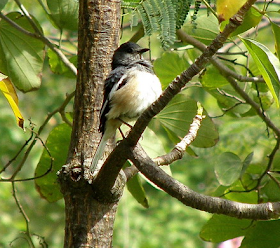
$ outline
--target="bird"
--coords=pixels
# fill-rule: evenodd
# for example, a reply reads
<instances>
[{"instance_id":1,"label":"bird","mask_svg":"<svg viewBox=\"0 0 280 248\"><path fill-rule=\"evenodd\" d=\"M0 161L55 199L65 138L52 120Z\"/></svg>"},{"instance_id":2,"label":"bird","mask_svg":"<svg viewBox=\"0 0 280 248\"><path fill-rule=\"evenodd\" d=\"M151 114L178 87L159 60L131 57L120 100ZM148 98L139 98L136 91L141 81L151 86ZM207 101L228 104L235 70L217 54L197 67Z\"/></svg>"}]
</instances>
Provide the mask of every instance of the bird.
<instances>
[{"instance_id":1,"label":"bird","mask_svg":"<svg viewBox=\"0 0 280 248\"><path fill-rule=\"evenodd\" d=\"M160 81L153 71L151 62L142 58L142 54L150 50L147 48L143 48L137 44L132 42L126 42L116 49L113 55L111 66L112 69L105 81L104 88L104 98L100 113L100 120L99 131L101 132L102 136L90 167L92 173L97 169L98 161L102 158L107 141L114 136L117 129L123 124L137 119L162 93L162 89Z\"/></svg>"}]
</instances>

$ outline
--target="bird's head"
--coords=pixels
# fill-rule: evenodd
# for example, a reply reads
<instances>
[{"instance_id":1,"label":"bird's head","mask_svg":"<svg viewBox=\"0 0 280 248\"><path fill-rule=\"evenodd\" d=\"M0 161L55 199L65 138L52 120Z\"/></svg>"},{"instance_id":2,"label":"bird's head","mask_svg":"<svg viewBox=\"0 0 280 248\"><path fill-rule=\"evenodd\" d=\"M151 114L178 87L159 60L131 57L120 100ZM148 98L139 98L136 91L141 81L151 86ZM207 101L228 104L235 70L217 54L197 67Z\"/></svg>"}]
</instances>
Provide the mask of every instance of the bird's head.
<instances>
[{"instance_id":1,"label":"bird's head","mask_svg":"<svg viewBox=\"0 0 280 248\"><path fill-rule=\"evenodd\" d=\"M124 66L128 65L133 62L137 60L141 59L141 55L145 52L149 50L148 48L143 48L137 44L132 42L127 42L123 44L114 52L112 64L112 69L116 68L118 66Z\"/></svg>"}]
</instances>

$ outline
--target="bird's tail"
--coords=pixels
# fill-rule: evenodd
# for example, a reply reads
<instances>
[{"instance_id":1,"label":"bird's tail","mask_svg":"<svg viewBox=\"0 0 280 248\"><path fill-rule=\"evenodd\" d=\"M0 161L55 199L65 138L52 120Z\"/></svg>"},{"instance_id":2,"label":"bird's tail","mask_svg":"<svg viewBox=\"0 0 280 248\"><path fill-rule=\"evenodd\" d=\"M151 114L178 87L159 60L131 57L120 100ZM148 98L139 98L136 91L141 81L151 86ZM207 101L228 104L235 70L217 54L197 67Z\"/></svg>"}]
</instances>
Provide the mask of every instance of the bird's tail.
<instances>
[{"instance_id":1,"label":"bird's tail","mask_svg":"<svg viewBox=\"0 0 280 248\"><path fill-rule=\"evenodd\" d=\"M98 163L98 162L102 157L104 153L105 147L108 140L109 139L113 137L117 128L119 128L122 122L118 120L114 119L110 119L112 120L108 120L106 124L105 131L98 146L97 150L91 164L90 168L90 172L92 173L96 170Z\"/></svg>"},{"instance_id":2,"label":"bird's tail","mask_svg":"<svg viewBox=\"0 0 280 248\"><path fill-rule=\"evenodd\" d=\"M98 161L102 158L106 144L108 139L107 138L104 134L99 144L94 157L91 164L90 169L90 170L92 174L95 170L98 164Z\"/></svg>"}]
</instances>

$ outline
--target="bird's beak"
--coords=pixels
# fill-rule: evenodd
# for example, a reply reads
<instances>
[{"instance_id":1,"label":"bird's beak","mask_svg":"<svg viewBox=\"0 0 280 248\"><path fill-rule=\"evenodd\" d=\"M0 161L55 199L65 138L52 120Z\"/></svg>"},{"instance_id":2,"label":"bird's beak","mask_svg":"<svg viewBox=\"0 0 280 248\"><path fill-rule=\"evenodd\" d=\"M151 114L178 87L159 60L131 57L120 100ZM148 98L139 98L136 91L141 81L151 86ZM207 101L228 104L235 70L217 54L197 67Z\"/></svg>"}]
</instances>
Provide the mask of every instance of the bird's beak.
<instances>
[{"instance_id":1,"label":"bird's beak","mask_svg":"<svg viewBox=\"0 0 280 248\"><path fill-rule=\"evenodd\" d=\"M139 51L140 54L142 54L150 50L149 48L141 48Z\"/></svg>"}]
</instances>

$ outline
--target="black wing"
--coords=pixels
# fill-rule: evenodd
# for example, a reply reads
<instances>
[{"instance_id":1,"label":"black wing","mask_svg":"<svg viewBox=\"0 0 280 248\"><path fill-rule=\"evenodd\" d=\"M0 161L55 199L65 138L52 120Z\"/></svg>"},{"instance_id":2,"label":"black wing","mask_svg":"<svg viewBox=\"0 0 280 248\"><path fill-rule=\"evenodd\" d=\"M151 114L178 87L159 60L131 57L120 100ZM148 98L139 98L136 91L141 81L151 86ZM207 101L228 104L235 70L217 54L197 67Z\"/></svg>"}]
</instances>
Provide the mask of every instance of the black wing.
<instances>
[{"instance_id":1,"label":"black wing","mask_svg":"<svg viewBox=\"0 0 280 248\"><path fill-rule=\"evenodd\" d=\"M124 66L120 66L111 71L109 75L105 81L105 83L104 88L105 86L104 93L104 98L101 110L100 116L100 120L99 131L102 132L103 135L105 131L106 115L109 112L110 108L109 99L109 95L111 91L115 84L117 84L121 78L124 74L127 68Z\"/></svg>"}]
</instances>

